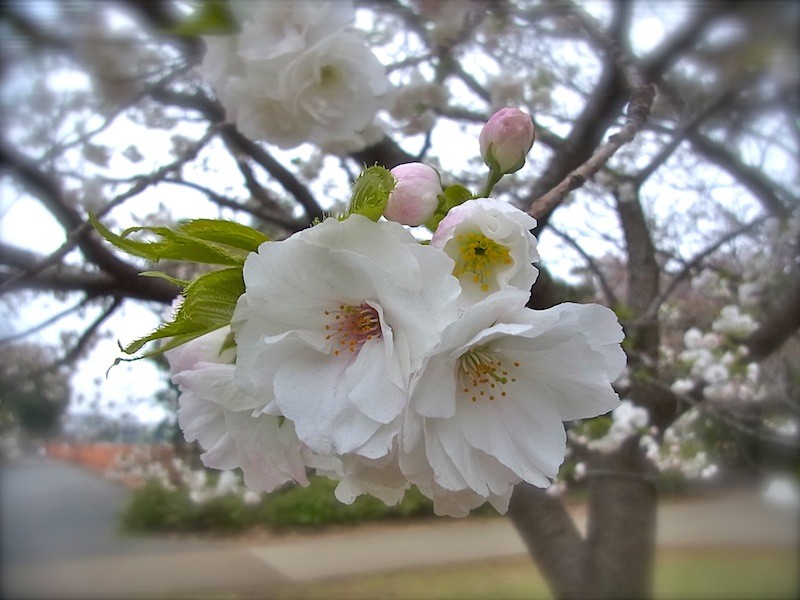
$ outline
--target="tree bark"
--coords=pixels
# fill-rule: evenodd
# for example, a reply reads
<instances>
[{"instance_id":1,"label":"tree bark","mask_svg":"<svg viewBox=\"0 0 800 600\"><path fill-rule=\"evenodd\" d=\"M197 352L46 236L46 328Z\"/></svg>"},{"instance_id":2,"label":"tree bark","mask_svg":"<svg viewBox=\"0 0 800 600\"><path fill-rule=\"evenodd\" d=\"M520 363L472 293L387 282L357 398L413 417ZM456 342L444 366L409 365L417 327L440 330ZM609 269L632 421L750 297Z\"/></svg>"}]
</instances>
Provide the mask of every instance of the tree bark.
<instances>
[{"instance_id":1,"label":"tree bark","mask_svg":"<svg viewBox=\"0 0 800 600\"><path fill-rule=\"evenodd\" d=\"M639 446L638 436L630 439L615 453L596 457L587 475L589 483L589 505L587 539L591 596L597 598L644 598L652 596L652 580L655 555L657 496L650 465Z\"/></svg>"},{"instance_id":2,"label":"tree bark","mask_svg":"<svg viewBox=\"0 0 800 600\"><path fill-rule=\"evenodd\" d=\"M560 500L547 494L544 490L522 482L516 486L509 507L509 515L525 543L531 556L547 581L550 588L556 597L562 599L586 597L591 589L587 585L587 547L564 505Z\"/></svg>"}]
</instances>

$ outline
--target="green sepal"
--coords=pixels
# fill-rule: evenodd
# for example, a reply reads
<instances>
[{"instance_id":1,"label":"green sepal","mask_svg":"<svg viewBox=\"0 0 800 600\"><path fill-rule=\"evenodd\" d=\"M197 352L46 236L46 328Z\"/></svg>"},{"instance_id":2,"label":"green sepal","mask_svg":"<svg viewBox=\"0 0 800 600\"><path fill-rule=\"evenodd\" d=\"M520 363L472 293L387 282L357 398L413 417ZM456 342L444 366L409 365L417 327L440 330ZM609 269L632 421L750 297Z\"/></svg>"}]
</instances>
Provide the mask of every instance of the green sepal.
<instances>
[{"instance_id":1,"label":"green sepal","mask_svg":"<svg viewBox=\"0 0 800 600\"><path fill-rule=\"evenodd\" d=\"M220 350L220 355L226 350L236 347L235 337L233 332L231 330L226 337Z\"/></svg>"},{"instance_id":2,"label":"green sepal","mask_svg":"<svg viewBox=\"0 0 800 600\"><path fill-rule=\"evenodd\" d=\"M459 184L453 184L445 188L442 194L439 195L439 204L434 215L425 225L430 231L435 231L439 223L453 207L460 205L467 201L475 198L474 194L464 186Z\"/></svg>"},{"instance_id":3,"label":"green sepal","mask_svg":"<svg viewBox=\"0 0 800 600\"><path fill-rule=\"evenodd\" d=\"M390 171L383 167L377 165L364 169L354 183L352 197L346 215L357 214L363 215L374 221L378 221L387 206L389 196L394 187L396 182Z\"/></svg>"},{"instance_id":4,"label":"green sepal","mask_svg":"<svg viewBox=\"0 0 800 600\"><path fill-rule=\"evenodd\" d=\"M240 28L234 17L226 0L206 0L199 3L198 8L184 20L172 27L165 29L163 33L184 36L215 35L231 35L239 32Z\"/></svg>"},{"instance_id":5,"label":"green sepal","mask_svg":"<svg viewBox=\"0 0 800 600\"><path fill-rule=\"evenodd\" d=\"M136 357L132 360L157 355L222 327L229 325L238 299L244 292L244 282L241 268L227 268L202 274L186 287L183 293L184 298L173 320L163 324L147 336L138 339L121 349L127 354L134 355L150 342L166 338L172 338L157 349Z\"/></svg>"},{"instance_id":6,"label":"green sepal","mask_svg":"<svg viewBox=\"0 0 800 600\"><path fill-rule=\"evenodd\" d=\"M100 223L93 215L89 215L89 219L93 226L106 240L127 253L154 261L169 259L227 266L242 266L249 253L256 251L260 244L269 241L268 237L255 229L230 221L203 219L181 221L175 230L168 227L132 227L116 235ZM158 241L139 241L128 238L131 234L143 231L150 232L162 238Z\"/></svg>"}]
</instances>

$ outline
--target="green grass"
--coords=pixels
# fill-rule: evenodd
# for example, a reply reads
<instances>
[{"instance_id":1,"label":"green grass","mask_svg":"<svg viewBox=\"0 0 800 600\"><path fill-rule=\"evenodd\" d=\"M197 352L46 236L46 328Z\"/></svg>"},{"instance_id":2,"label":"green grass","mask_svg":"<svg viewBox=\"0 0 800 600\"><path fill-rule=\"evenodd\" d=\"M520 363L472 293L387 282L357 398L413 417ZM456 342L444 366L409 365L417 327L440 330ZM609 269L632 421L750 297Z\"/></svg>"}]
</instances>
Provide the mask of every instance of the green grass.
<instances>
[{"instance_id":1,"label":"green grass","mask_svg":"<svg viewBox=\"0 0 800 600\"><path fill-rule=\"evenodd\" d=\"M544 580L526 556L512 559L380 574L373 574L287 586L274 591L274 597L283 600L395 598L400 599L452 599L469 600L530 598L551 598ZM694 550L662 550L658 556L655 581L655 596L662 599L683 598L742 598L777 599L798 597L798 555L788 550L732 550L728 549Z\"/></svg>"},{"instance_id":2,"label":"green grass","mask_svg":"<svg viewBox=\"0 0 800 600\"><path fill-rule=\"evenodd\" d=\"M661 553L657 567L655 582L657 597L664 598L786 598L800 598L800 579L798 569L798 554L789 550L754 550L743 549L716 551L712 552L707 550L665 551Z\"/></svg>"}]
</instances>

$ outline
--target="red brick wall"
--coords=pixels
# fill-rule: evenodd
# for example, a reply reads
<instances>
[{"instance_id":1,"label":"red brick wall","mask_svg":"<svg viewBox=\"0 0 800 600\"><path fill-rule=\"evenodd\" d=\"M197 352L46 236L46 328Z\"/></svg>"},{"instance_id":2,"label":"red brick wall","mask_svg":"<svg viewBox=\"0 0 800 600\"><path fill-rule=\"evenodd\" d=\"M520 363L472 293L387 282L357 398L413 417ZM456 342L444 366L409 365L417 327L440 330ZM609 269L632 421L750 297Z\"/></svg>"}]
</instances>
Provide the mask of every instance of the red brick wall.
<instances>
[{"instance_id":1,"label":"red brick wall","mask_svg":"<svg viewBox=\"0 0 800 600\"><path fill-rule=\"evenodd\" d=\"M113 466L118 457L135 452L137 450L147 448L154 459L161 460L167 460L173 457L172 447L166 445L149 446L140 444L95 443L77 444L71 444L63 443L51 443L46 445L47 455L54 458L71 462L99 471L104 472Z\"/></svg>"}]
</instances>

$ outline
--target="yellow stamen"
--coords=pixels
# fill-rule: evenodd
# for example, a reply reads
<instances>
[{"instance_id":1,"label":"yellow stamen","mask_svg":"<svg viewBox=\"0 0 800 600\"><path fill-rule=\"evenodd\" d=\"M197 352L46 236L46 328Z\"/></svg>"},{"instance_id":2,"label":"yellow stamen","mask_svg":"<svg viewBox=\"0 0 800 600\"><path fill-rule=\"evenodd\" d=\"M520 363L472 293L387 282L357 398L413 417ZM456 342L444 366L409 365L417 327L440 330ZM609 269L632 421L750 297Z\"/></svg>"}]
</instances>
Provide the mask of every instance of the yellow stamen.
<instances>
[{"instance_id":1,"label":"yellow stamen","mask_svg":"<svg viewBox=\"0 0 800 600\"><path fill-rule=\"evenodd\" d=\"M508 248L478 232L455 235L455 240L458 245L458 254L455 260L456 265L452 275L460 279L464 274L471 274L471 280L479 286L481 290L485 292L489 291L490 283L494 276L497 266L509 265L513 262Z\"/></svg>"},{"instance_id":2,"label":"yellow stamen","mask_svg":"<svg viewBox=\"0 0 800 600\"><path fill-rule=\"evenodd\" d=\"M501 360L484 347L477 347L471 349L459 357L457 366L459 379L463 392L475 403L479 397L494 401L499 387L501 397L506 397L507 393L503 388L509 381L515 382L516 378L510 377ZM519 367L519 362L514 364Z\"/></svg>"}]
</instances>

